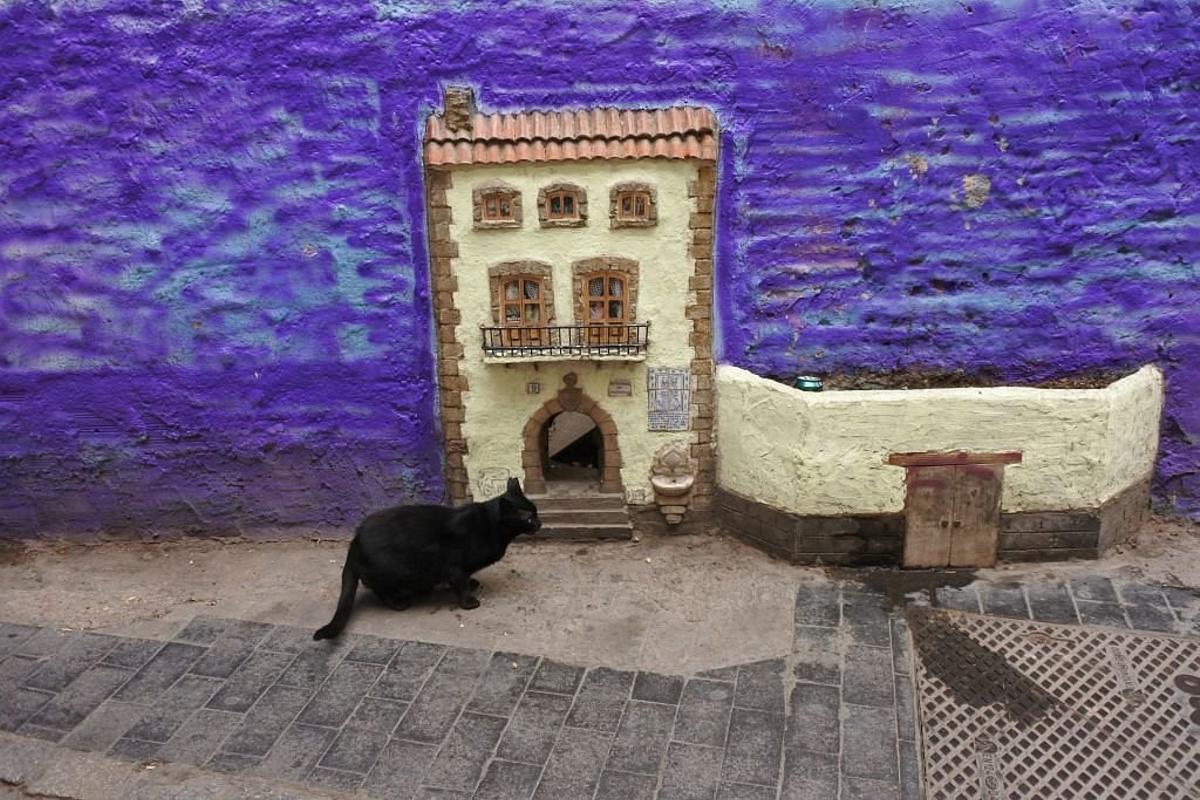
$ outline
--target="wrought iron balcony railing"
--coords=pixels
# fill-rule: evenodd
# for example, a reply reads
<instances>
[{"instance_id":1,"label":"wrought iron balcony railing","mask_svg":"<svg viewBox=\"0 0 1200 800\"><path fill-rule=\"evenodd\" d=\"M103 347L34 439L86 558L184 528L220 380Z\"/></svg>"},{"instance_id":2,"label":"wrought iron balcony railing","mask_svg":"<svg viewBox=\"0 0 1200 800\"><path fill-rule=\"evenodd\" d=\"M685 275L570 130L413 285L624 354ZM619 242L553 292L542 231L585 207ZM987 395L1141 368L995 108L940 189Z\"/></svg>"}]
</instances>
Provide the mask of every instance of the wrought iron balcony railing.
<instances>
[{"instance_id":1,"label":"wrought iron balcony railing","mask_svg":"<svg viewBox=\"0 0 1200 800\"><path fill-rule=\"evenodd\" d=\"M546 358L563 359L575 357L580 359L633 357L638 358L645 355L648 344L649 322L627 324L503 327L491 326L481 328L484 357L531 359Z\"/></svg>"}]
</instances>

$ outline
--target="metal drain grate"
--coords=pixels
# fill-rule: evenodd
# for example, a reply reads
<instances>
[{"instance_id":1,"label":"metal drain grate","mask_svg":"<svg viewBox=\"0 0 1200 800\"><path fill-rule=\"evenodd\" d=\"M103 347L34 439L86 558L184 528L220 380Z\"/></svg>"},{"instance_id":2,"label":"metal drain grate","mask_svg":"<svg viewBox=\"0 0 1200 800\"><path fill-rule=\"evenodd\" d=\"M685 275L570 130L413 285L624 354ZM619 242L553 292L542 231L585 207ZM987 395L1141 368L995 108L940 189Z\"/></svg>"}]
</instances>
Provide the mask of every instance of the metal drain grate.
<instances>
[{"instance_id":1,"label":"metal drain grate","mask_svg":"<svg viewBox=\"0 0 1200 800\"><path fill-rule=\"evenodd\" d=\"M1002 619L942 610L912 608L908 613L917 655L918 688L926 787L931 798L982 798L986 800L1146 798L1200 798L1200 700L1192 701L1200 687L1200 640Z\"/></svg>"}]
</instances>

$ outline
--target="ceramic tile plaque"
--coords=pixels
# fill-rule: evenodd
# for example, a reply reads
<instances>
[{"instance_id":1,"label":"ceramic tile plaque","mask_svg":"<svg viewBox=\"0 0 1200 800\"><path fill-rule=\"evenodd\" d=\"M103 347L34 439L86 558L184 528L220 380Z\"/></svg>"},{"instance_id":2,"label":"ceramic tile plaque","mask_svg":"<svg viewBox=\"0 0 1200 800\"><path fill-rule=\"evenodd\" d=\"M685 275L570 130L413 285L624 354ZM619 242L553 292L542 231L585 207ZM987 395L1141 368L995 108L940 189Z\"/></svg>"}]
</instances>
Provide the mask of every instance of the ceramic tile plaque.
<instances>
[{"instance_id":1,"label":"ceramic tile plaque","mask_svg":"<svg viewBox=\"0 0 1200 800\"><path fill-rule=\"evenodd\" d=\"M611 397L632 397L632 383L627 380L613 380L609 382L607 394Z\"/></svg>"},{"instance_id":2,"label":"ceramic tile plaque","mask_svg":"<svg viewBox=\"0 0 1200 800\"><path fill-rule=\"evenodd\" d=\"M689 431L690 381L690 372L685 368L649 368L648 373L648 429L652 431Z\"/></svg>"}]
</instances>

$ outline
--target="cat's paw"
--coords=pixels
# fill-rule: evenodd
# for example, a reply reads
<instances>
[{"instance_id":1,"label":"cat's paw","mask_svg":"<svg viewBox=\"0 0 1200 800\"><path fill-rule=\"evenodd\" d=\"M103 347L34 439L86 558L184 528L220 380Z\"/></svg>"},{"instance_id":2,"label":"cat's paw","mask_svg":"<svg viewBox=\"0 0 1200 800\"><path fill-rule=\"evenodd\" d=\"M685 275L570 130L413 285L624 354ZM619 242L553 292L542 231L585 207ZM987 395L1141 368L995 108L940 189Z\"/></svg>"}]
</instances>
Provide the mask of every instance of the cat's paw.
<instances>
[{"instance_id":1,"label":"cat's paw","mask_svg":"<svg viewBox=\"0 0 1200 800\"><path fill-rule=\"evenodd\" d=\"M468 610L477 608L480 606L480 602L476 596L468 596L460 600L460 607Z\"/></svg>"}]
</instances>

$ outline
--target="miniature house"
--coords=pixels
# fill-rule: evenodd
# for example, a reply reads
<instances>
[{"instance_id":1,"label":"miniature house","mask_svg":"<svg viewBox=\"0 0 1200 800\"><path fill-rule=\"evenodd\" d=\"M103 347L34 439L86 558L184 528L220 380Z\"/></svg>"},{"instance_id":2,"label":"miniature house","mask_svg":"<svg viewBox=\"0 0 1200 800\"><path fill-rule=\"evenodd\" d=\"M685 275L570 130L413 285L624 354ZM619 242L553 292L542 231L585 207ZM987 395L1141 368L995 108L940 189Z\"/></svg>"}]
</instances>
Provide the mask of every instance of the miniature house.
<instances>
[{"instance_id":1,"label":"miniature house","mask_svg":"<svg viewBox=\"0 0 1200 800\"><path fill-rule=\"evenodd\" d=\"M467 89L450 88L443 109L427 121L424 148L440 396L448 487L453 502L498 495L509 477L519 476L557 535L589 538L630 535L629 509L646 522L712 521L763 550L799 563L931 567L988 566L998 561L1093 557L1135 534L1146 514L1163 401L1163 375L1151 366L1102 388L1069 390L1011 387L806 393L727 365L715 371L712 350L713 208L717 133L714 115L704 108L608 109L481 114Z\"/></svg>"},{"instance_id":2,"label":"miniature house","mask_svg":"<svg viewBox=\"0 0 1200 800\"><path fill-rule=\"evenodd\" d=\"M502 491L508 476L521 477L528 494L590 496L644 507L654 502L651 476L656 452L671 442L685 445L696 468L689 495L691 508L703 508L713 493L712 219L717 131L713 112L697 107L626 110L608 108L492 114L478 113L470 89L447 88L444 108L427 121L424 138L433 298L437 326L438 372L449 491L453 502L485 498Z\"/></svg>"}]
</instances>

